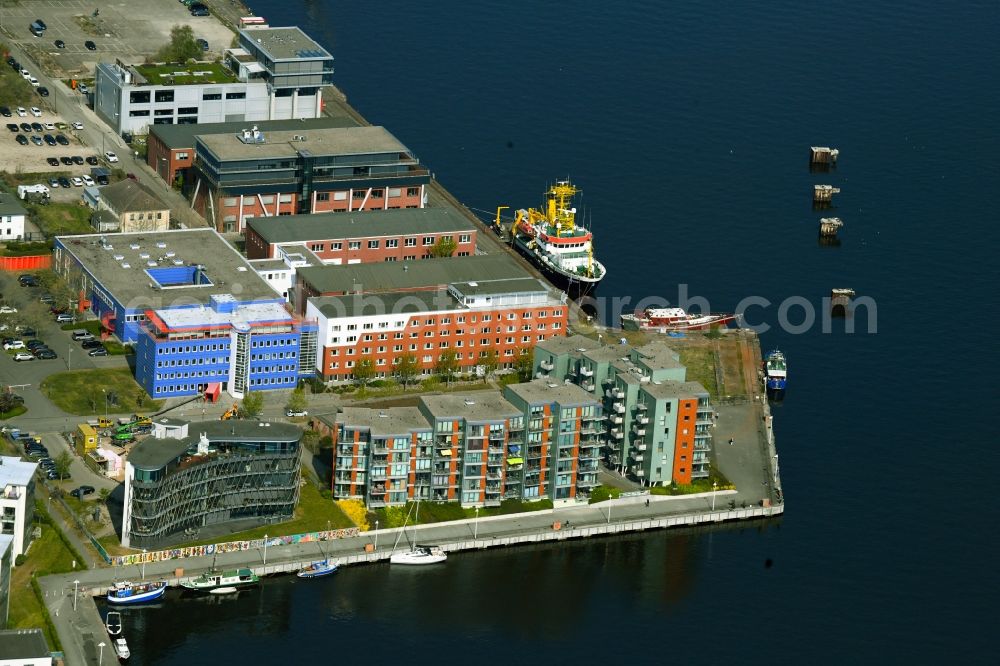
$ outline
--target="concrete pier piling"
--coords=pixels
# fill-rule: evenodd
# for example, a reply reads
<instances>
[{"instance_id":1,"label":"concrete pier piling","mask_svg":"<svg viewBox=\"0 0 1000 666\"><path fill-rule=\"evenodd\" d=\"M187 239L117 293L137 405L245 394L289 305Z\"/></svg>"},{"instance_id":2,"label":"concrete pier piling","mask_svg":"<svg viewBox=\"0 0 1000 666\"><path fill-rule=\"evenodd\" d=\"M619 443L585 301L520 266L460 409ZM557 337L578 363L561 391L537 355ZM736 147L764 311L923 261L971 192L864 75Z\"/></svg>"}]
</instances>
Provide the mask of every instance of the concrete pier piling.
<instances>
[{"instance_id":1,"label":"concrete pier piling","mask_svg":"<svg viewBox=\"0 0 1000 666\"><path fill-rule=\"evenodd\" d=\"M825 147L819 147L813 146L811 149L811 164L826 164L831 165L836 163L839 155L839 150L835 148Z\"/></svg>"},{"instance_id":2,"label":"concrete pier piling","mask_svg":"<svg viewBox=\"0 0 1000 666\"><path fill-rule=\"evenodd\" d=\"M827 184L818 184L814 185L813 200L814 203L830 203L834 194L841 193L841 189Z\"/></svg>"},{"instance_id":3,"label":"concrete pier piling","mask_svg":"<svg viewBox=\"0 0 1000 666\"><path fill-rule=\"evenodd\" d=\"M850 288L833 288L831 291L831 317L848 317L851 305L851 300L855 295L855 291Z\"/></svg>"},{"instance_id":4,"label":"concrete pier piling","mask_svg":"<svg viewBox=\"0 0 1000 666\"><path fill-rule=\"evenodd\" d=\"M838 217L833 217L829 218L821 218L819 226L820 237L835 237L840 229L843 225L843 222Z\"/></svg>"}]
</instances>

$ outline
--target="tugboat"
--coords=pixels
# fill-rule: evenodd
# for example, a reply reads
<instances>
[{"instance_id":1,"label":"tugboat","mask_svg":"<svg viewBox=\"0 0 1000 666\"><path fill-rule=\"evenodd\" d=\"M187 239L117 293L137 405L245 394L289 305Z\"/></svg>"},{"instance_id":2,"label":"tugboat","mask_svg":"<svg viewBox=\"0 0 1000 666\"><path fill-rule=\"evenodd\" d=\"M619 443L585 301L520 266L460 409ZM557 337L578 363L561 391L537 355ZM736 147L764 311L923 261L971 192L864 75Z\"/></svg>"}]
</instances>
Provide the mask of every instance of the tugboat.
<instances>
[{"instance_id":1,"label":"tugboat","mask_svg":"<svg viewBox=\"0 0 1000 666\"><path fill-rule=\"evenodd\" d=\"M590 231L576 223L576 208L572 206L572 198L580 191L568 180L558 182L546 192L545 210L523 209L517 211L514 222L510 225L510 243L523 255L539 268L548 280L574 298L584 296L592 292L606 275L606 267L593 257L593 237ZM504 230L500 217L500 208L493 227L498 234L504 235Z\"/></svg>"},{"instance_id":2,"label":"tugboat","mask_svg":"<svg viewBox=\"0 0 1000 666\"><path fill-rule=\"evenodd\" d=\"M113 587L109 589L106 598L109 604L122 605L134 605L158 600L164 596L167 586L166 581L159 581L135 583L125 581L115 583Z\"/></svg>"},{"instance_id":3,"label":"tugboat","mask_svg":"<svg viewBox=\"0 0 1000 666\"><path fill-rule=\"evenodd\" d=\"M787 381L787 369L786 360L784 354L777 350L772 350L766 356L764 362L765 384L768 395L775 399L779 399L783 397Z\"/></svg>"},{"instance_id":4,"label":"tugboat","mask_svg":"<svg viewBox=\"0 0 1000 666\"><path fill-rule=\"evenodd\" d=\"M621 314L621 322L623 330L639 330L668 332L698 330L707 329L714 326L724 326L737 319L737 314L690 314L678 307L650 308L630 314Z\"/></svg>"}]
</instances>

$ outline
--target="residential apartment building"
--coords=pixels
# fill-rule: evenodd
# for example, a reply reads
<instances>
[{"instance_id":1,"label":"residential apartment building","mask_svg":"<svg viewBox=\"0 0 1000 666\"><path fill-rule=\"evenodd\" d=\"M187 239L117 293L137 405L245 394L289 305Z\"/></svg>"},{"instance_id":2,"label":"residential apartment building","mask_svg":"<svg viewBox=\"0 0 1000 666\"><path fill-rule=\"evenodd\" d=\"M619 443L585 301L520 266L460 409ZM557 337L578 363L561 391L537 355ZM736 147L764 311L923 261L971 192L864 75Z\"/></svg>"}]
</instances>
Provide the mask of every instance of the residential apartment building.
<instances>
[{"instance_id":1,"label":"residential apartment building","mask_svg":"<svg viewBox=\"0 0 1000 666\"><path fill-rule=\"evenodd\" d=\"M114 63L98 63L95 72L94 108L99 117L117 132L145 133L150 126L302 118L317 118L322 112L322 88L333 83L333 57L297 27L259 27L241 30L238 35L238 45L226 51L223 62L202 62L184 65L157 63L131 66L117 59Z\"/></svg>"},{"instance_id":2,"label":"residential apartment building","mask_svg":"<svg viewBox=\"0 0 1000 666\"><path fill-rule=\"evenodd\" d=\"M111 229L106 221L102 225L102 230L127 233L154 231L167 231L170 227L170 209L158 196L137 181L126 179L117 183L102 187L97 202L97 211L107 211L115 220L115 227Z\"/></svg>"},{"instance_id":3,"label":"residential apartment building","mask_svg":"<svg viewBox=\"0 0 1000 666\"><path fill-rule=\"evenodd\" d=\"M134 548L154 548L185 540L201 529L225 524L235 531L271 521L283 521L292 517L299 498L301 429L289 423L233 420L189 422L162 417L154 421L152 436L138 444L131 452L126 466L122 524L122 545Z\"/></svg>"},{"instance_id":4,"label":"residential apartment building","mask_svg":"<svg viewBox=\"0 0 1000 666\"><path fill-rule=\"evenodd\" d=\"M656 341L637 348L620 345L603 345L583 336L542 341L535 349L534 374L557 381L571 381L596 396L602 397L606 420L604 454L606 462L610 467L647 485L689 484L694 479L708 477L710 469L712 429L715 420L709 394L700 383L686 381L686 369L679 359L679 355L664 342Z\"/></svg>"},{"instance_id":5,"label":"residential apartment building","mask_svg":"<svg viewBox=\"0 0 1000 666\"><path fill-rule=\"evenodd\" d=\"M392 376L395 366L404 355L412 355L424 374L432 374L442 354L454 352L460 371L472 371L495 349L501 367L512 367L518 355L529 352L538 341L565 334L568 312L564 294L557 294L536 278L523 277L506 280L452 282L443 290L400 291L389 293L311 298L306 305L306 319L317 321L319 353L316 372L326 381L350 381L360 359L371 359L377 377Z\"/></svg>"},{"instance_id":6,"label":"residential apartment building","mask_svg":"<svg viewBox=\"0 0 1000 666\"><path fill-rule=\"evenodd\" d=\"M24 237L25 220L27 212L12 193L0 192L0 241L18 240Z\"/></svg>"},{"instance_id":7,"label":"residential apartment building","mask_svg":"<svg viewBox=\"0 0 1000 666\"><path fill-rule=\"evenodd\" d=\"M9 612L9 602L11 587L11 578L15 557L13 553L13 543L14 539L13 535L0 534L0 628L4 628L8 626Z\"/></svg>"},{"instance_id":8,"label":"residential apartment building","mask_svg":"<svg viewBox=\"0 0 1000 666\"><path fill-rule=\"evenodd\" d=\"M456 244L450 256L470 256L476 252L476 229L473 223L453 210L442 208L394 209L349 213L320 213L305 215L258 217L246 220L246 254L251 259L276 258L280 246L291 243L304 245L325 263L334 265L417 260L432 257L432 253L444 240Z\"/></svg>"},{"instance_id":9,"label":"residential apartment building","mask_svg":"<svg viewBox=\"0 0 1000 666\"><path fill-rule=\"evenodd\" d=\"M7 456L0 456L0 534L13 537L12 550L14 558L25 552L29 543L34 514L35 488L34 475L37 468L37 463L22 461L19 457Z\"/></svg>"},{"instance_id":10,"label":"residential apartment building","mask_svg":"<svg viewBox=\"0 0 1000 666\"><path fill-rule=\"evenodd\" d=\"M196 136L192 196L193 206L221 231L243 231L247 218L327 212L349 212L395 208L422 208L425 204L430 174L413 153L382 127L372 126L262 132L258 127L249 126L237 133L203 134Z\"/></svg>"},{"instance_id":11,"label":"residential apartment building","mask_svg":"<svg viewBox=\"0 0 1000 666\"><path fill-rule=\"evenodd\" d=\"M537 382L506 387L503 394L493 391L421 397L418 407L376 409L346 408L332 418L320 416L321 425L335 440L333 490L335 498L361 497L370 508L404 504L408 501L459 502L464 506L498 506L504 499L531 500L549 498L557 502L582 500L597 483L598 441L601 412L600 403L578 387Z\"/></svg>"}]
</instances>

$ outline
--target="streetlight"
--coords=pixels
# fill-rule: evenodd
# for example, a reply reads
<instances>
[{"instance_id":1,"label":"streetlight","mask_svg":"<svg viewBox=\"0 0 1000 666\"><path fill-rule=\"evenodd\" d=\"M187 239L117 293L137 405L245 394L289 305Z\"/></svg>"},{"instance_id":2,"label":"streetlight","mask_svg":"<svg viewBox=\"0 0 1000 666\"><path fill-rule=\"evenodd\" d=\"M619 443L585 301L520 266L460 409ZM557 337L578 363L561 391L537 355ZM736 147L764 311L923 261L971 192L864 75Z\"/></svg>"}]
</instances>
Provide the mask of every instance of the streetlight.
<instances>
[{"instance_id":1,"label":"streetlight","mask_svg":"<svg viewBox=\"0 0 1000 666\"><path fill-rule=\"evenodd\" d=\"M68 345L67 364L67 370L71 372L71 355L73 351L73 349L72 344Z\"/></svg>"},{"instance_id":2,"label":"streetlight","mask_svg":"<svg viewBox=\"0 0 1000 666\"><path fill-rule=\"evenodd\" d=\"M377 551L377 542L378 536L379 522L376 518L375 525L374 544L373 551Z\"/></svg>"},{"instance_id":3,"label":"streetlight","mask_svg":"<svg viewBox=\"0 0 1000 666\"><path fill-rule=\"evenodd\" d=\"M74 580L74 598L73 607L74 613L77 608L77 604L78 588L80 581L78 580Z\"/></svg>"},{"instance_id":4,"label":"streetlight","mask_svg":"<svg viewBox=\"0 0 1000 666\"><path fill-rule=\"evenodd\" d=\"M108 413L108 401L107 390L106 388L102 388L102 393L104 393L105 409L105 421L107 421Z\"/></svg>"},{"instance_id":5,"label":"streetlight","mask_svg":"<svg viewBox=\"0 0 1000 666\"><path fill-rule=\"evenodd\" d=\"M98 663L101 664L103 661L103 648L107 645L103 642L102 642L98 644L99 650L99 659Z\"/></svg>"},{"instance_id":6,"label":"streetlight","mask_svg":"<svg viewBox=\"0 0 1000 666\"><path fill-rule=\"evenodd\" d=\"M267 545L267 538L268 540L267 534L264 535L263 554L263 563L266 567Z\"/></svg>"},{"instance_id":7,"label":"streetlight","mask_svg":"<svg viewBox=\"0 0 1000 666\"><path fill-rule=\"evenodd\" d=\"M142 552L143 552L143 557L141 565L141 577L144 582L145 578L145 556L148 550L144 548Z\"/></svg>"},{"instance_id":8,"label":"streetlight","mask_svg":"<svg viewBox=\"0 0 1000 666\"><path fill-rule=\"evenodd\" d=\"M478 539L478 522L479 508L478 505L475 509L474 535L474 539Z\"/></svg>"},{"instance_id":9,"label":"streetlight","mask_svg":"<svg viewBox=\"0 0 1000 666\"><path fill-rule=\"evenodd\" d=\"M715 507L716 495L715 493L718 486L718 485L717 481L713 481L713 486L712 484L713 489L712 502L712 509L710 509L714 512L715 511Z\"/></svg>"}]
</instances>

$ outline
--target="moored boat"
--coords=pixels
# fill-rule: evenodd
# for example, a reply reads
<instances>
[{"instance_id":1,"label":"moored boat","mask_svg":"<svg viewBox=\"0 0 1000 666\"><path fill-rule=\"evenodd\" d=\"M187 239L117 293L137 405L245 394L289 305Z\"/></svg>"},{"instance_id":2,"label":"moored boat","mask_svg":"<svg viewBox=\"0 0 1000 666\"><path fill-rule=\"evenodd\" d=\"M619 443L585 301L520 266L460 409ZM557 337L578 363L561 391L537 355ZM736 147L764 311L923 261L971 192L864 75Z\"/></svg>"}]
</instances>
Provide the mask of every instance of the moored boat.
<instances>
[{"instance_id":1,"label":"moored boat","mask_svg":"<svg viewBox=\"0 0 1000 666\"><path fill-rule=\"evenodd\" d=\"M239 588L231 586L224 587L220 587L209 590L209 593L215 595L224 595L231 594L239 592Z\"/></svg>"},{"instance_id":2,"label":"moored boat","mask_svg":"<svg viewBox=\"0 0 1000 666\"><path fill-rule=\"evenodd\" d=\"M313 562L299 570L296 575L301 578L313 578L326 576L335 573L339 568L338 563L328 560Z\"/></svg>"},{"instance_id":3,"label":"moored boat","mask_svg":"<svg viewBox=\"0 0 1000 666\"><path fill-rule=\"evenodd\" d=\"M113 637L121 634L123 626L122 625L121 614L116 611L109 611L107 614L105 623L108 634Z\"/></svg>"},{"instance_id":4,"label":"moored boat","mask_svg":"<svg viewBox=\"0 0 1000 666\"><path fill-rule=\"evenodd\" d=\"M126 581L116 583L108 592L106 598L109 604L124 605L138 604L158 600L164 596L167 586L166 581L156 581L136 583Z\"/></svg>"},{"instance_id":5,"label":"moored boat","mask_svg":"<svg viewBox=\"0 0 1000 666\"><path fill-rule=\"evenodd\" d=\"M785 392L787 381L787 363L784 354L777 350L772 350L766 356L764 362L765 385L768 393L775 397L781 396Z\"/></svg>"},{"instance_id":6,"label":"moored boat","mask_svg":"<svg viewBox=\"0 0 1000 666\"><path fill-rule=\"evenodd\" d=\"M128 660L131 656L130 651L124 638L117 638L113 644L114 649L119 661L124 662Z\"/></svg>"},{"instance_id":7,"label":"moored boat","mask_svg":"<svg viewBox=\"0 0 1000 666\"><path fill-rule=\"evenodd\" d=\"M621 315L622 328L626 330L643 330L667 332L679 331L702 330L717 326L725 326L738 319L736 314L689 314L684 309L677 307L650 308L630 314Z\"/></svg>"},{"instance_id":8,"label":"moored boat","mask_svg":"<svg viewBox=\"0 0 1000 666\"><path fill-rule=\"evenodd\" d=\"M433 547L413 545L410 550L398 552L394 552L390 557L390 564L413 565L425 565L445 562L447 559L447 554L441 549L437 547Z\"/></svg>"},{"instance_id":9,"label":"moored boat","mask_svg":"<svg viewBox=\"0 0 1000 666\"><path fill-rule=\"evenodd\" d=\"M259 577L249 568L238 569L222 572L213 569L191 580L181 583L184 588L195 591L210 592L216 589L230 587L238 588L259 584Z\"/></svg>"},{"instance_id":10,"label":"moored boat","mask_svg":"<svg viewBox=\"0 0 1000 666\"><path fill-rule=\"evenodd\" d=\"M572 199L579 191L570 181L559 181L546 192L545 210L530 209L519 209L509 230L511 244L523 255L539 268L548 280L574 297L584 296L593 291L606 274L605 266L593 257L593 237L592 232L576 222L576 208L572 206ZM500 233L504 232L498 208L495 229Z\"/></svg>"}]
</instances>

